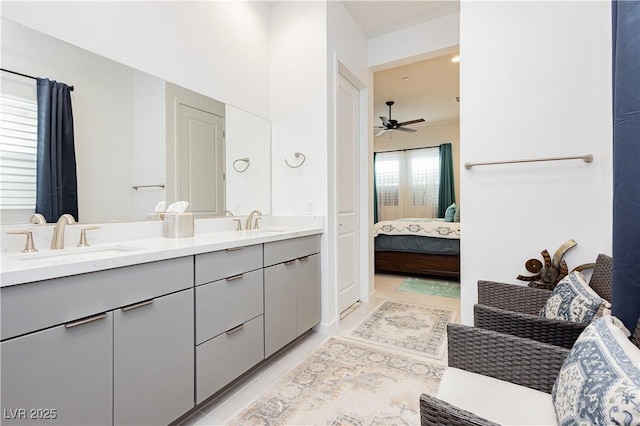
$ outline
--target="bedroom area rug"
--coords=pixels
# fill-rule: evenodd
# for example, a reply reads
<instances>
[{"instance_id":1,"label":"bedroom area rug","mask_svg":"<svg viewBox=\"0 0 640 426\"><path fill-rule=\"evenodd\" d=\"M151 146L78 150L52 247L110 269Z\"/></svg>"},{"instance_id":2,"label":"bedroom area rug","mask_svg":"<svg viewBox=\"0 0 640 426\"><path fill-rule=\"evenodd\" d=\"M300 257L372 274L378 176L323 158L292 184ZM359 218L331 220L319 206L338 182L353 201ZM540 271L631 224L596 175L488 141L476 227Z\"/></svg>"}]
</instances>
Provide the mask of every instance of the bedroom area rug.
<instances>
[{"instance_id":1,"label":"bedroom area rug","mask_svg":"<svg viewBox=\"0 0 640 426\"><path fill-rule=\"evenodd\" d=\"M452 298L460 298L460 283L451 281L432 279L410 278L406 278L397 289L399 291L411 292L412 293L440 296Z\"/></svg>"},{"instance_id":2,"label":"bedroom area rug","mask_svg":"<svg viewBox=\"0 0 640 426\"><path fill-rule=\"evenodd\" d=\"M419 404L419 394L424 393L435 394L444 368L430 363L428 359L398 353L348 339L332 337L246 409L227 424L236 426L245 425L309 425L313 424L334 425L420 425Z\"/></svg>"},{"instance_id":3,"label":"bedroom area rug","mask_svg":"<svg viewBox=\"0 0 640 426\"><path fill-rule=\"evenodd\" d=\"M435 307L391 301L384 301L365 321L348 334L348 337L386 348L407 351L415 355L430 357L439 360L443 360L447 350L446 331L446 325L455 318L456 311Z\"/></svg>"}]
</instances>

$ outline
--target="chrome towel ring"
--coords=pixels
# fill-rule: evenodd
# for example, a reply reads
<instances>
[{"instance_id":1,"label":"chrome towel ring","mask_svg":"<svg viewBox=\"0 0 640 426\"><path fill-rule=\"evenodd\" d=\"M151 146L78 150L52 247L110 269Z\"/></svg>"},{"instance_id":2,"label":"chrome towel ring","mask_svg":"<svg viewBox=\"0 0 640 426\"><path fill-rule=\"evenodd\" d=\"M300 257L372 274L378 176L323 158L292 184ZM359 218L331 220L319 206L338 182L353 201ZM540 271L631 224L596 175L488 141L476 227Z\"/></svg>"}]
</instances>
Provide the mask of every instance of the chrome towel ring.
<instances>
[{"instance_id":1,"label":"chrome towel ring","mask_svg":"<svg viewBox=\"0 0 640 426\"><path fill-rule=\"evenodd\" d=\"M295 152L294 154L295 158L299 158L302 157L302 158L301 162L297 165L293 165L289 163L287 159L284 160L288 167L289 166L291 168L298 168L303 165L306 160L306 159L305 155L299 152Z\"/></svg>"}]
</instances>

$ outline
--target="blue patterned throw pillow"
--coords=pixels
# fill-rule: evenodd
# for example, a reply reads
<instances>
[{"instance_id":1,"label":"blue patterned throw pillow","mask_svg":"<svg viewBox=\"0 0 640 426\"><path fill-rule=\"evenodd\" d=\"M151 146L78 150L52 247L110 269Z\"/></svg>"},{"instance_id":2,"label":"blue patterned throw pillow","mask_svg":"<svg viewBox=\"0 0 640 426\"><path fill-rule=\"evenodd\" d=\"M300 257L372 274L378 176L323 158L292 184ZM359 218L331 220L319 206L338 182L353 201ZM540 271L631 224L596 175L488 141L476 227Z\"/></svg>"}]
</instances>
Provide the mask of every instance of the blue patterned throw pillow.
<instances>
[{"instance_id":1,"label":"blue patterned throw pillow","mask_svg":"<svg viewBox=\"0 0 640 426\"><path fill-rule=\"evenodd\" d=\"M552 398L559 425L640 425L640 350L632 344L623 331L615 324L616 318L606 315L588 326L576 341L569 355L564 362L552 391Z\"/></svg>"},{"instance_id":2,"label":"blue patterned throw pillow","mask_svg":"<svg viewBox=\"0 0 640 426\"><path fill-rule=\"evenodd\" d=\"M445 217L444 217L446 222L453 222L456 210L456 204L454 203L448 207L445 211Z\"/></svg>"},{"instance_id":3,"label":"blue patterned throw pillow","mask_svg":"<svg viewBox=\"0 0 640 426\"><path fill-rule=\"evenodd\" d=\"M539 313L540 317L545 318L584 323L591 322L601 306L610 307L610 303L598 296L593 289L591 289L581 273L576 271L569 274L558 283Z\"/></svg>"}]
</instances>

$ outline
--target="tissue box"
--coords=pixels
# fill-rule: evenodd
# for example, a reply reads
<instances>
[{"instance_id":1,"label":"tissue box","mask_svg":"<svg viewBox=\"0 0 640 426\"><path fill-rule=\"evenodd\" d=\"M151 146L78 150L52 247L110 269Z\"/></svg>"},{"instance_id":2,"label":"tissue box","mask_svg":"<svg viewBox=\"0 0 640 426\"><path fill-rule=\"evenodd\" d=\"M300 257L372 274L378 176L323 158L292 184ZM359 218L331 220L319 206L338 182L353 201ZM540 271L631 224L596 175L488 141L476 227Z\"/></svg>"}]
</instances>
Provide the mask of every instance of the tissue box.
<instances>
[{"instance_id":1,"label":"tissue box","mask_svg":"<svg viewBox=\"0 0 640 426\"><path fill-rule=\"evenodd\" d=\"M192 237L194 234L194 218L192 213L164 213L164 237L175 238Z\"/></svg>"}]
</instances>

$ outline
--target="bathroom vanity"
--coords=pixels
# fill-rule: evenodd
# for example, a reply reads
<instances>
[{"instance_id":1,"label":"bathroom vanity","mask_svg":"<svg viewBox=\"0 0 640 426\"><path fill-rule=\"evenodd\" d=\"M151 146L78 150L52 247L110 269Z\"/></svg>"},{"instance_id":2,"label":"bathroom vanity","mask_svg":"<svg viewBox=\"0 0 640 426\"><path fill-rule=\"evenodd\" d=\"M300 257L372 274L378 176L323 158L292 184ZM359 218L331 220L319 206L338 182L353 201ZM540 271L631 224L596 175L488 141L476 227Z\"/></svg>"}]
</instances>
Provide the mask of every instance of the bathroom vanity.
<instances>
[{"instance_id":1,"label":"bathroom vanity","mask_svg":"<svg viewBox=\"0 0 640 426\"><path fill-rule=\"evenodd\" d=\"M28 253L3 256L1 299L2 424L83 424L169 424L205 401L320 322L320 227L308 227L275 232L213 232L183 239L149 238L105 246L96 245L86 252L70 250L67 255Z\"/></svg>"}]
</instances>

